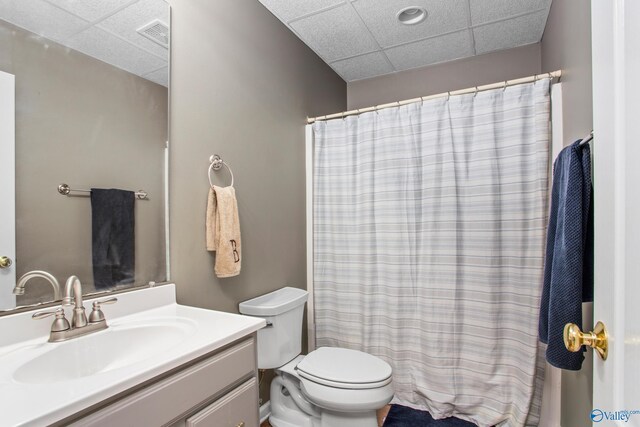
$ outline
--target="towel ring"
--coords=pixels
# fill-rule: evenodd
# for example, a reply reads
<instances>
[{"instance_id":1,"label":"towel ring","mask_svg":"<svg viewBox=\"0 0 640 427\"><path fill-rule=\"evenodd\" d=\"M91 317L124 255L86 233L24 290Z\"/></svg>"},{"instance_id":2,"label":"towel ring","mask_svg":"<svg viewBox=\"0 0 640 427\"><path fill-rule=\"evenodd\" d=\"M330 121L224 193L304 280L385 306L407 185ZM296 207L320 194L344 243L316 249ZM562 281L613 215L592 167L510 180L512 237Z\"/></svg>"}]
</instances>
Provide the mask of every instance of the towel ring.
<instances>
[{"instance_id":1,"label":"towel ring","mask_svg":"<svg viewBox=\"0 0 640 427\"><path fill-rule=\"evenodd\" d=\"M214 185L213 183L211 174L212 170L217 171L221 169L224 165L228 170L231 177L231 182L230 186L233 186L234 182L234 178L233 173L229 165L225 163L219 155L215 154L209 157L209 162L210 160L210 165L208 169L208 174L209 182L212 189Z\"/></svg>"}]
</instances>

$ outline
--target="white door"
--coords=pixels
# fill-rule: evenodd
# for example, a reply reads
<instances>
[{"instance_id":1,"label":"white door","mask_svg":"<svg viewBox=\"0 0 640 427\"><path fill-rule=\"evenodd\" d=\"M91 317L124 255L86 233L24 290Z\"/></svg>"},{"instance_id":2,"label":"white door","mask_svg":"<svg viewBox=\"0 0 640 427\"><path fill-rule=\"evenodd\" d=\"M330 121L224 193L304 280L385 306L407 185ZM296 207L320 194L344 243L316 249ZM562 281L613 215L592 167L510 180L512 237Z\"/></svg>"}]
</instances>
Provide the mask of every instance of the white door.
<instances>
[{"instance_id":1,"label":"white door","mask_svg":"<svg viewBox=\"0 0 640 427\"><path fill-rule=\"evenodd\" d=\"M15 282L15 196L15 82L14 76L0 71L0 309L14 308L16 304L15 297L12 292Z\"/></svg>"},{"instance_id":2,"label":"white door","mask_svg":"<svg viewBox=\"0 0 640 427\"><path fill-rule=\"evenodd\" d=\"M603 321L609 333L609 354L605 362L594 354L592 426L640 426L640 25L640 0L592 0L592 23L594 131L595 247L595 280L594 321Z\"/></svg>"}]
</instances>

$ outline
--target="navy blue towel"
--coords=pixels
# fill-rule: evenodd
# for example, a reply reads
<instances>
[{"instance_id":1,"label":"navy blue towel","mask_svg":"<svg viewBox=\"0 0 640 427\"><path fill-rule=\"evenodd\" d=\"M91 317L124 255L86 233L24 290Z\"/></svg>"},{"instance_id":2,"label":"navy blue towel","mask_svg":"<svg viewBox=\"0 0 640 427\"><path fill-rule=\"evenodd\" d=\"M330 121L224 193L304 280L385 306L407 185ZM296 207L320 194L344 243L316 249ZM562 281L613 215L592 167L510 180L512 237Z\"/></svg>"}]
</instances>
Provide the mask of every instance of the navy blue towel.
<instances>
[{"instance_id":1,"label":"navy blue towel","mask_svg":"<svg viewBox=\"0 0 640 427\"><path fill-rule=\"evenodd\" d=\"M385 427L475 427L476 424L453 417L435 420L428 411L422 411L399 405L392 405L383 425Z\"/></svg>"},{"instance_id":2,"label":"navy blue towel","mask_svg":"<svg viewBox=\"0 0 640 427\"><path fill-rule=\"evenodd\" d=\"M111 189L91 189L92 223L92 253L94 284L97 290L108 289L117 285L134 283L135 275L135 244L134 221L134 208L135 194L130 191Z\"/></svg>"},{"instance_id":3,"label":"navy blue towel","mask_svg":"<svg viewBox=\"0 0 640 427\"><path fill-rule=\"evenodd\" d=\"M582 302L593 301L593 216L590 148L588 144L580 145L580 140L562 150L554 164L551 207L547 237L546 256L544 274L544 284L541 303L539 325L539 336L541 341L547 344L546 358L549 363L559 368L570 370L580 370L584 358L583 351L572 353L565 348L563 340L563 330L566 323L575 323L582 326Z\"/></svg>"}]
</instances>

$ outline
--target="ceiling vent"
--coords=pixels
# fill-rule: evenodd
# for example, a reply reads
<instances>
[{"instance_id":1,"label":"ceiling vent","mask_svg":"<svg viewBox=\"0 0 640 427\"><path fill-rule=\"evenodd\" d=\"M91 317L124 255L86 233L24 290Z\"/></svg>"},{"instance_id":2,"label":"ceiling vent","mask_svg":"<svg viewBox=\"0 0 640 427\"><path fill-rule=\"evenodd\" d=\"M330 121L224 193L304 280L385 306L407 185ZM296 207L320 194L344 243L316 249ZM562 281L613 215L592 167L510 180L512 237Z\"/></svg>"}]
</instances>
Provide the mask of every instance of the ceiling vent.
<instances>
[{"instance_id":1,"label":"ceiling vent","mask_svg":"<svg viewBox=\"0 0 640 427\"><path fill-rule=\"evenodd\" d=\"M137 28L137 32L146 38L168 49L169 41L169 29L168 25L157 19L156 19L138 29Z\"/></svg>"}]
</instances>

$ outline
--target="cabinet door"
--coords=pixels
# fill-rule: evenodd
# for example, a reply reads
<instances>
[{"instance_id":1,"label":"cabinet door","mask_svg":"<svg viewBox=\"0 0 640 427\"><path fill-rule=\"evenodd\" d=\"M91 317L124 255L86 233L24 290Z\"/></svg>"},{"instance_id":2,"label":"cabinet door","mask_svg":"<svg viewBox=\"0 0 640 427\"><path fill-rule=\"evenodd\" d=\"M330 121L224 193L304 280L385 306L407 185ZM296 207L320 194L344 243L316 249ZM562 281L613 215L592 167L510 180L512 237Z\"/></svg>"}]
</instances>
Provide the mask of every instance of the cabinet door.
<instances>
[{"instance_id":1,"label":"cabinet door","mask_svg":"<svg viewBox=\"0 0 640 427\"><path fill-rule=\"evenodd\" d=\"M257 403L258 395L256 378L252 378L220 399L210 405L186 420L186 427L258 427L257 410Z\"/></svg>"}]
</instances>

